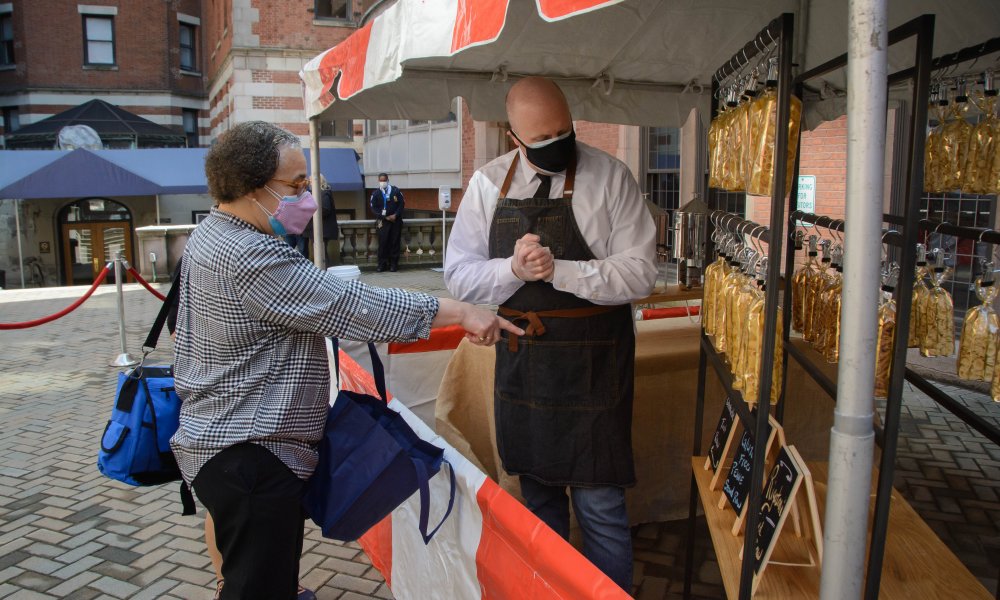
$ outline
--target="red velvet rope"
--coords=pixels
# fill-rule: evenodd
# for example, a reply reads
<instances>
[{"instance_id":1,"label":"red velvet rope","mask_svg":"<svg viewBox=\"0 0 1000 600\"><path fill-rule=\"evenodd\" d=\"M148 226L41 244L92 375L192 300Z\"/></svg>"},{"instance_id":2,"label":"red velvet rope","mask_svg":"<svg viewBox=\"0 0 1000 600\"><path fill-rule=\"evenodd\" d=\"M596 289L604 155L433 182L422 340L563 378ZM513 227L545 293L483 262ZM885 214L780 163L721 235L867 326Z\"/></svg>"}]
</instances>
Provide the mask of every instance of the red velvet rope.
<instances>
[{"instance_id":1,"label":"red velvet rope","mask_svg":"<svg viewBox=\"0 0 1000 600\"><path fill-rule=\"evenodd\" d=\"M0 330L6 330L23 329L38 326L52 321L62 317L74 310L84 303L103 282L109 270L109 266L105 266L95 279L92 285L82 297L66 308L59 312L52 315L35 320L17 323L0 323Z\"/></svg>"},{"instance_id":2,"label":"red velvet rope","mask_svg":"<svg viewBox=\"0 0 1000 600\"><path fill-rule=\"evenodd\" d=\"M133 267L129 265L127 272L131 274L138 282L161 301L165 301L166 297L156 290L145 280L141 276L137 270Z\"/></svg>"}]
</instances>

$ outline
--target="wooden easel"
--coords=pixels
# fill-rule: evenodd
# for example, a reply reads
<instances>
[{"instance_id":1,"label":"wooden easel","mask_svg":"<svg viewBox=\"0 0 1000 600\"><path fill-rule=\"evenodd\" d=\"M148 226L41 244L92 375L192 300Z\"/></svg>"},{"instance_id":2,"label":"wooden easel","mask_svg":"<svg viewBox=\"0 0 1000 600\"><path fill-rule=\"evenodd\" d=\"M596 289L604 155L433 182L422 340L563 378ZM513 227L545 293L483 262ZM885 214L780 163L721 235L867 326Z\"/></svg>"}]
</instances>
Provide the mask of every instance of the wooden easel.
<instances>
[{"instance_id":1,"label":"wooden easel","mask_svg":"<svg viewBox=\"0 0 1000 600\"><path fill-rule=\"evenodd\" d=\"M786 446L787 453L801 476L795 483L788 499L789 510L783 512L760 564L754 575L751 593L755 593L764 571L769 563L775 546L788 516L792 514L793 522L798 520L798 502L802 499L798 492L804 483L809 515L810 534L813 539L813 546L816 551L815 556L810 548L807 562L773 562L773 564L790 567L807 567L822 566L822 530L818 512L814 483L811 473L794 446ZM800 526L796 524L795 531L797 537L802 537ZM739 555L743 559L743 551L741 547Z\"/></svg>"},{"instance_id":2,"label":"wooden easel","mask_svg":"<svg viewBox=\"0 0 1000 600\"><path fill-rule=\"evenodd\" d=\"M774 439L777 435L781 446L786 445L786 441L782 426L776 420L773 416L769 415L768 418L771 428L765 448L765 466L767 463L767 458L770 454ZM737 537L741 532L747 507L745 502L743 508L737 516L732 529L732 534ZM724 492L720 497L718 505L718 509L724 509L728 501ZM764 478L768 475L765 471Z\"/></svg>"},{"instance_id":3,"label":"wooden easel","mask_svg":"<svg viewBox=\"0 0 1000 600\"><path fill-rule=\"evenodd\" d=\"M731 448L733 439L736 438L735 432L738 426L741 422L737 413L734 417L729 429L728 437L724 445L718 467L713 476L709 485L709 490L714 490L717 484L721 474L725 471L724 467ZM704 467L705 471L711 469L711 458L706 456L706 461Z\"/></svg>"}]
</instances>

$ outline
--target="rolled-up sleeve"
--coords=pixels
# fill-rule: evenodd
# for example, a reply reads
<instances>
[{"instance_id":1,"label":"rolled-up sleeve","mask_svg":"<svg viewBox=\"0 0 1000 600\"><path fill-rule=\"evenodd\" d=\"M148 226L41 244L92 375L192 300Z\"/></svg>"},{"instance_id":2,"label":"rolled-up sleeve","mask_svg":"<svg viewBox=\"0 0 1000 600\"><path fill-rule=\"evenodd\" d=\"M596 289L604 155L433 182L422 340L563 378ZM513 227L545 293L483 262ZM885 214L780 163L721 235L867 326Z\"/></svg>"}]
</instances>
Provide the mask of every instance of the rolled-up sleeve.
<instances>
[{"instance_id":1,"label":"rolled-up sleeve","mask_svg":"<svg viewBox=\"0 0 1000 600\"><path fill-rule=\"evenodd\" d=\"M513 274L510 257L490 259L488 240L490 226L500 190L480 172L476 172L471 179L467 190L464 195L448 242L444 278L447 290L459 300L479 304L500 304L512 296L524 283Z\"/></svg>"},{"instance_id":2,"label":"rolled-up sleeve","mask_svg":"<svg viewBox=\"0 0 1000 600\"><path fill-rule=\"evenodd\" d=\"M649 295L654 287L658 273L655 260L655 223L642 198L637 183L625 167L616 161L615 166L607 180L605 193L607 217L598 221L603 223L593 238L599 240L598 244L590 243L596 259L583 261L555 260L552 283L555 289L568 292L599 305L614 305L628 303Z\"/></svg>"}]
</instances>

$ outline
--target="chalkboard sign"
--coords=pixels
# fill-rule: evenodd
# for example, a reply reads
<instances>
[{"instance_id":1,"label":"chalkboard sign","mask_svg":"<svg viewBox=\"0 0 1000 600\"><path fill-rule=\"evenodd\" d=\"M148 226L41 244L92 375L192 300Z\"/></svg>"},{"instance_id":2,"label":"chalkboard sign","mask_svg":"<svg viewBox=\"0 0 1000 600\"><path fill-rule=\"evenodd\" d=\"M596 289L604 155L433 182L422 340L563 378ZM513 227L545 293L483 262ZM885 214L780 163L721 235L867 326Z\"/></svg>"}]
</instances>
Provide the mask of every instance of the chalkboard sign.
<instances>
[{"instance_id":1,"label":"chalkboard sign","mask_svg":"<svg viewBox=\"0 0 1000 600\"><path fill-rule=\"evenodd\" d=\"M736 412L731 399L727 397L724 403L721 415L720 415L717 426L708 451L708 455L712 469L717 471L726 453L729 441L732 436L737 418Z\"/></svg>"},{"instance_id":2,"label":"chalkboard sign","mask_svg":"<svg viewBox=\"0 0 1000 600\"><path fill-rule=\"evenodd\" d=\"M745 429L726 480L723 486L723 494L738 515L741 515L750 492L752 464L754 451L754 441L749 429Z\"/></svg>"},{"instance_id":3,"label":"chalkboard sign","mask_svg":"<svg viewBox=\"0 0 1000 600\"><path fill-rule=\"evenodd\" d=\"M755 540L754 561L755 573L759 574L770 555L777 540L779 531L792 507L795 499L795 494L802 479L802 472L797 462L785 447L781 447L774 465L766 480L759 510L757 534Z\"/></svg>"}]
</instances>

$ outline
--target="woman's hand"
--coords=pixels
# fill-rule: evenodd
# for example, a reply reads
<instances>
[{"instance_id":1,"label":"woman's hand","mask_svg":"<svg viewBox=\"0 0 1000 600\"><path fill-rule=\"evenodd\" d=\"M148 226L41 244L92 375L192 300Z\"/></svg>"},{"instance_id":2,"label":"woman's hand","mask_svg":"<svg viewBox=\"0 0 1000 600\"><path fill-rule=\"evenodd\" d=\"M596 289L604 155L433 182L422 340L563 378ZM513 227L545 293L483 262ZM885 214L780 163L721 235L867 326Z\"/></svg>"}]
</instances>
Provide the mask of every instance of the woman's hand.
<instances>
[{"instance_id":1,"label":"woman's hand","mask_svg":"<svg viewBox=\"0 0 1000 600\"><path fill-rule=\"evenodd\" d=\"M436 327L457 324L467 331L465 337L473 344L483 346L491 346L501 339L500 331L505 330L514 335L524 335L524 331L503 318L493 313L470 304L449 299L440 299L440 309L431 326Z\"/></svg>"}]
</instances>

